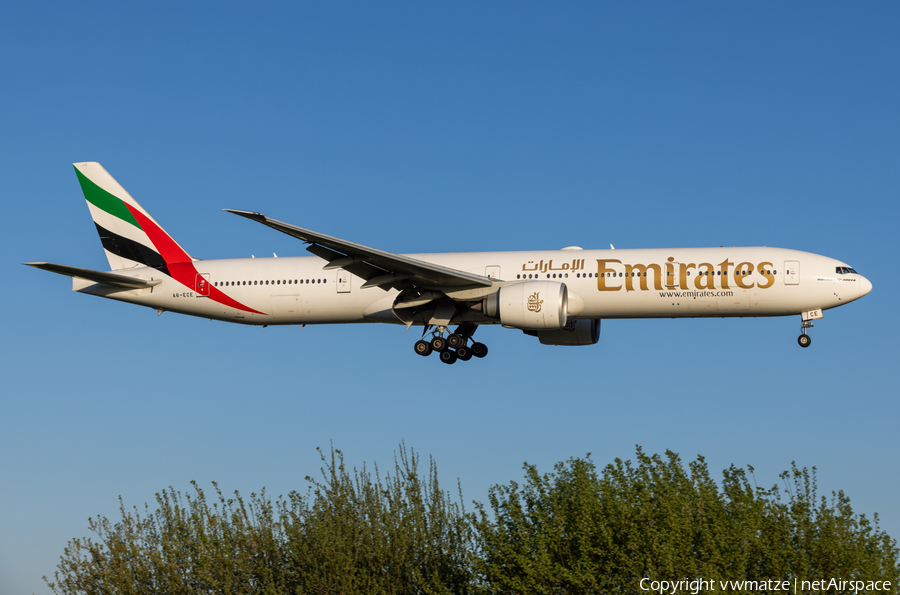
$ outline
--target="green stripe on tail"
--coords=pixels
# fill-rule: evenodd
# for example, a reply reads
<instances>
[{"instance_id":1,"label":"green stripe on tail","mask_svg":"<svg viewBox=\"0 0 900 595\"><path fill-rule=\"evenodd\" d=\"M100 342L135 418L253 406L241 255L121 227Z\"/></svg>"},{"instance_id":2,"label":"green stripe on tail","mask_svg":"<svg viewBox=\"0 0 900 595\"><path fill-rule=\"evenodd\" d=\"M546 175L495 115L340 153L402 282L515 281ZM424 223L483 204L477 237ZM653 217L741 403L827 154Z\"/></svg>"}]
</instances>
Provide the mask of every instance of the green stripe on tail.
<instances>
[{"instance_id":1,"label":"green stripe on tail","mask_svg":"<svg viewBox=\"0 0 900 595\"><path fill-rule=\"evenodd\" d=\"M98 208L117 218L122 220L142 230L142 228L127 207L123 201L104 190L82 174L76 166L75 170L86 200Z\"/></svg>"}]
</instances>

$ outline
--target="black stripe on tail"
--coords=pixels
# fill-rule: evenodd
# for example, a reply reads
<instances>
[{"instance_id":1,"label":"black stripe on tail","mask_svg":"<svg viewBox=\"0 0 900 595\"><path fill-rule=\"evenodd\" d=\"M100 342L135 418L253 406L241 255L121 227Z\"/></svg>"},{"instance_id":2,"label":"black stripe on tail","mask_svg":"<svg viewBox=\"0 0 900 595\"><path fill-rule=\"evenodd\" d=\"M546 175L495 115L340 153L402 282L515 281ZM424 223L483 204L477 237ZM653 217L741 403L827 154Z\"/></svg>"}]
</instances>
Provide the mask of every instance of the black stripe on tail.
<instances>
[{"instance_id":1,"label":"black stripe on tail","mask_svg":"<svg viewBox=\"0 0 900 595\"><path fill-rule=\"evenodd\" d=\"M104 249L120 257L128 259L159 270L165 274L169 275L165 261L158 252L137 242L114 233L95 223L99 235Z\"/></svg>"}]
</instances>

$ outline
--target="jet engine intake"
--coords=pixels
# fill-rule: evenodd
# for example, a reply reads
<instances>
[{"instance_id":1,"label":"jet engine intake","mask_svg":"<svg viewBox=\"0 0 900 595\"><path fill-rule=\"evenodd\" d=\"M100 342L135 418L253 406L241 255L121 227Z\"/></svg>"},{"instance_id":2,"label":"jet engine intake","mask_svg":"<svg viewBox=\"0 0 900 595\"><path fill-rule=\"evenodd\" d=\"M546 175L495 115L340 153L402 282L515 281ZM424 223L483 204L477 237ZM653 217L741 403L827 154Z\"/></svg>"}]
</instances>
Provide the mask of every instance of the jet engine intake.
<instances>
[{"instance_id":1,"label":"jet engine intake","mask_svg":"<svg viewBox=\"0 0 900 595\"><path fill-rule=\"evenodd\" d=\"M581 319L568 321L564 328L549 330L529 330L523 331L528 335L538 337L541 344L548 345L576 346L597 344L599 338L601 321L597 319Z\"/></svg>"},{"instance_id":2,"label":"jet engine intake","mask_svg":"<svg viewBox=\"0 0 900 595\"><path fill-rule=\"evenodd\" d=\"M561 329L566 326L567 320L568 297L566 285L562 283L549 281L528 281L504 286L497 292L485 298L484 312L487 316L500 319L501 324L527 330Z\"/></svg>"}]
</instances>

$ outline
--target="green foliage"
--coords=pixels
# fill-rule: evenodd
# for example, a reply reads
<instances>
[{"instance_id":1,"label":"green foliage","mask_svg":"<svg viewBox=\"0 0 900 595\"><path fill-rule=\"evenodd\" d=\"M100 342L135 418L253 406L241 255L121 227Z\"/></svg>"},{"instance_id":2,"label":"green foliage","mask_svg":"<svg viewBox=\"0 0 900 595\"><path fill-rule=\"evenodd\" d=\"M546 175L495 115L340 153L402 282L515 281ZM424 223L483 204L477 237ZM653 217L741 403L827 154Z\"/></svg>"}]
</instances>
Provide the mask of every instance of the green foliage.
<instances>
[{"instance_id":1,"label":"green foliage","mask_svg":"<svg viewBox=\"0 0 900 595\"><path fill-rule=\"evenodd\" d=\"M433 460L425 477L419 475L419 457L401 445L394 475L381 480L377 468L374 476L366 470L347 472L341 451L332 450L328 458L322 453L322 480L306 479L311 483L308 494L292 493L273 502L264 492L245 501L236 491L234 498L226 498L215 484L216 496L211 506L203 490L195 482L193 494L183 495L171 488L156 495L156 510L127 510L120 500L121 520L115 523L100 517L89 520L89 527L98 539L73 539L65 550L53 582L47 581L54 593L95 595L233 593L378 595L466 593L470 579L465 560L472 547L471 527L462 506L440 489Z\"/></svg>"},{"instance_id":2,"label":"green foliage","mask_svg":"<svg viewBox=\"0 0 900 595\"><path fill-rule=\"evenodd\" d=\"M291 568L294 576L293 593L366 593L379 594L422 593L427 594L464 593L468 591L469 577L465 562L472 543L471 529L461 504L456 504L439 488L436 465L431 461L428 474L424 479L418 474L418 458L401 447L399 460L395 460L395 474L381 481L376 465L374 477L364 469L351 475L346 471L341 453L333 451L322 472L322 480L313 482L312 498L292 493L288 500L280 503L281 516L285 521L286 565Z\"/></svg>"},{"instance_id":3,"label":"green foliage","mask_svg":"<svg viewBox=\"0 0 900 595\"><path fill-rule=\"evenodd\" d=\"M831 503L816 495L815 470L793 468L781 475L787 486L787 500L777 485L769 489L751 487L746 471L732 466L723 472L721 490L711 477L702 456L685 469L676 453L648 456L638 446L635 465L618 459L599 474L589 456L557 464L553 473L541 475L533 465L525 465L525 484L495 485L489 492L490 513L480 504L475 522L481 554L473 563L488 593L635 593L642 578L674 580L700 578L717 581L837 577L846 579L891 580L896 586L899 576L897 542L878 529L877 514L872 522L854 513L843 491L833 495Z\"/></svg>"},{"instance_id":4,"label":"green foliage","mask_svg":"<svg viewBox=\"0 0 900 595\"><path fill-rule=\"evenodd\" d=\"M341 451L320 452L323 465L320 479L308 478L308 490L272 500L264 493L227 498L214 483L215 495L210 500L196 482L190 495L170 488L156 495L156 507L128 510L120 500L121 521L97 517L88 522L95 539L73 539L66 548L50 586L54 593L70 595L218 593L307 594L595 593L636 592L641 578L728 580L807 579L900 580L897 543L879 528L877 514L872 521L855 513L843 491L828 499L817 495L815 470L793 468L781 475L785 488L751 486L753 469L726 468L719 483L713 480L702 456L685 467L675 453L648 456L638 447L635 462L617 460L599 472L589 456L559 463L549 475L526 463L524 484L493 485L486 505L476 503L476 512L470 515L440 487L434 461L420 474L418 456L401 444L392 475L346 468Z\"/></svg>"}]
</instances>

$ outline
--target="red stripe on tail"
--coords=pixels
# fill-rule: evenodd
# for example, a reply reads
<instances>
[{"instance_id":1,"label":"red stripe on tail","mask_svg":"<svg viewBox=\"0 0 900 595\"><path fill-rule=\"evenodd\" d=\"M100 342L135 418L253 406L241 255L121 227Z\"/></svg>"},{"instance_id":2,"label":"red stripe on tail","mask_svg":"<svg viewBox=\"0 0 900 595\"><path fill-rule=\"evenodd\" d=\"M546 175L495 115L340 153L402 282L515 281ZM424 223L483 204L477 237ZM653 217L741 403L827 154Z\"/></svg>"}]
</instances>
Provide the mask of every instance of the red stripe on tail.
<instances>
[{"instance_id":1,"label":"red stripe on tail","mask_svg":"<svg viewBox=\"0 0 900 595\"><path fill-rule=\"evenodd\" d=\"M140 211L125 203L129 210L138 222L166 263L168 271L175 280L192 290L196 290L195 283L198 276L198 272L189 256L167 233ZM209 298L224 305L247 312L265 315L265 313L257 311L244 305L230 297L214 286L209 286Z\"/></svg>"}]
</instances>

